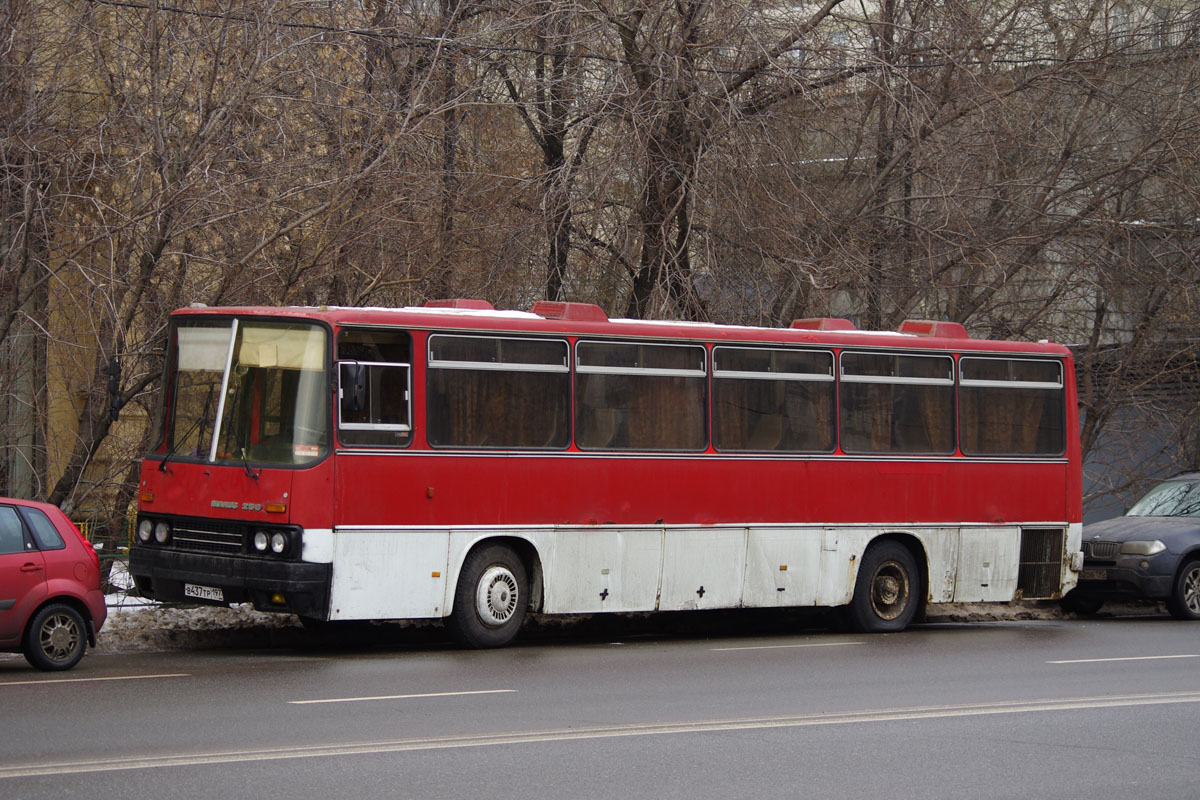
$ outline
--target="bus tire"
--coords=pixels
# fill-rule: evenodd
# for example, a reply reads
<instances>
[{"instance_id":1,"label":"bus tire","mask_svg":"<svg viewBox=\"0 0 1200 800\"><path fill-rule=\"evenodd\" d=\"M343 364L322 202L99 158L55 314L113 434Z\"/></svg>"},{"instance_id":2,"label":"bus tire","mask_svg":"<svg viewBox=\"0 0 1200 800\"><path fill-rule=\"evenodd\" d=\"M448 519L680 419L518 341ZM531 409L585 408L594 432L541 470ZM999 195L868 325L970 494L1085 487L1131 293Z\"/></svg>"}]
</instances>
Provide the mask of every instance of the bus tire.
<instances>
[{"instance_id":1,"label":"bus tire","mask_svg":"<svg viewBox=\"0 0 1200 800\"><path fill-rule=\"evenodd\" d=\"M915 558L907 548L895 541L885 541L870 546L864 555L859 570L853 597L850 604L844 607L844 619L852 630L863 633L899 632L905 629L917 614L921 603L922 591L920 575Z\"/></svg>"},{"instance_id":2,"label":"bus tire","mask_svg":"<svg viewBox=\"0 0 1200 800\"><path fill-rule=\"evenodd\" d=\"M1193 620L1200 619L1200 560L1192 560L1184 565L1177 576L1173 587L1171 596L1166 600L1167 609L1173 618L1181 620Z\"/></svg>"},{"instance_id":3,"label":"bus tire","mask_svg":"<svg viewBox=\"0 0 1200 800\"><path fill-rule=\"evenodd\" d=\"M510 548L500 545L492 545L473 550L464 562L456 588L453 609L447 621L447 628L452 637L462 646L475 649L502 647L512 641L522 625L527 607L529 587L526 570L522 561Z\"/></svg>"},{"instance_id":4,"label":"bus tire","mask_svg":"<svg viewBox=\"0 0 1200 800\"><path fill-rule=\"evenodd\" d=\"M87 627L81 614L70 606L62 603L53 603L39 610L29 622L23 641L23 652L28 662L37 669L48 671L57 671L71 669L83 658L87 647Z\"/></svg>"}]
</instances>

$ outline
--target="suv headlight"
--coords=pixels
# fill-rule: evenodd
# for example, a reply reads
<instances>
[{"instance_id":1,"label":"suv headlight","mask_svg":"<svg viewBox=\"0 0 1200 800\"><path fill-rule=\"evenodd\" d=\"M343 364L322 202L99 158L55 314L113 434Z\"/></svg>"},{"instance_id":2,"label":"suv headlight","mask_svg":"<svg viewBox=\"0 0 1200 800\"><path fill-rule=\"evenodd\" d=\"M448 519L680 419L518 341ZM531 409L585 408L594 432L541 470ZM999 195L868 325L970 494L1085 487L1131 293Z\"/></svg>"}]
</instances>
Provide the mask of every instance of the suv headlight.
<instances>
[{"instance_id":1,"label":"suv headlight","mask_svg":"<svg viewBox=\"0 0 1200 800\"><path fill-rule=\"evenodd\" d=\"M1123 543L1120 548L1120 553L1126 555L1132 555L1151 556L1157 554L1166 550L1166 546L1161 540L1136 540Z\"/></svg>"}]
</instances>

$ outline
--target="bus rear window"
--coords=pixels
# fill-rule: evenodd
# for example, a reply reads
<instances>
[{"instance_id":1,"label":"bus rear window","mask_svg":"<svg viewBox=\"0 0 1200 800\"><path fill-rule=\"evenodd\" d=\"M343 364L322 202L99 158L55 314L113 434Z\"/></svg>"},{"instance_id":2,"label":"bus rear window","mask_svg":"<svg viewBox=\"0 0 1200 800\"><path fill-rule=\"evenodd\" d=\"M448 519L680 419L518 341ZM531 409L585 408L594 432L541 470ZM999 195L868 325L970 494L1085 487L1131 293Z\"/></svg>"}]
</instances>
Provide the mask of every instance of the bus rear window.
<instances>
[{"instance_id":1,"label":"bus rear window","mask_svg":"<svg viewBox=\"0 0 1200 800\"><path fill-rule=\"evenodd\" d=\"M1062 455L1065 448L1065 398L1062 363L1054 360L1019 359L963 356L960 360L960 440L964 454L982 456Z\"/></svg>"},{"instance_id":2,"label":"bus rear window","mask_svg":"<svg viewBox=\"0 0 1200 800\"><path fill-rule=\"evenodd\" d=\"M580 342L576 347L577 377L575 405L576 443L582 449L697 451L706 448L706 349L697 345L649 344L609 342Z\"/></svg>"}]
</instances>

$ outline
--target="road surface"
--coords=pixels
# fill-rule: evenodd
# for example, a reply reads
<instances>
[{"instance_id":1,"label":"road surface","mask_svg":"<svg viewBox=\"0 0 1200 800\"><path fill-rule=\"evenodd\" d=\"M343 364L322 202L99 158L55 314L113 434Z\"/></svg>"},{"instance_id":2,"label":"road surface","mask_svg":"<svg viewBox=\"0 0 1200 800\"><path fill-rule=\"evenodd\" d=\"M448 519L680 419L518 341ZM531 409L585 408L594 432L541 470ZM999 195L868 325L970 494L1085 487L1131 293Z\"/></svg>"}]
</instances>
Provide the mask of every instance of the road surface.
<instances>
[{"instance_id":1,"label":"road surface","mask_svg":"<svg viewBox=\"0 0 1200 800\"><path fill-rule=\"evenodd\" d=\"M625 798L1026 798L1193 797L1200 785L1200 625L1148 617L925 625L901 634L863 636L812 628L747 636L726 628L708 636L653 635L549 638L496 651L466 652L428 639L346 650L320 648L90 655L72 673L39 674L17 659L0 659L0 798L425 798L544 797Z\"/></svg>"}]
</instances>

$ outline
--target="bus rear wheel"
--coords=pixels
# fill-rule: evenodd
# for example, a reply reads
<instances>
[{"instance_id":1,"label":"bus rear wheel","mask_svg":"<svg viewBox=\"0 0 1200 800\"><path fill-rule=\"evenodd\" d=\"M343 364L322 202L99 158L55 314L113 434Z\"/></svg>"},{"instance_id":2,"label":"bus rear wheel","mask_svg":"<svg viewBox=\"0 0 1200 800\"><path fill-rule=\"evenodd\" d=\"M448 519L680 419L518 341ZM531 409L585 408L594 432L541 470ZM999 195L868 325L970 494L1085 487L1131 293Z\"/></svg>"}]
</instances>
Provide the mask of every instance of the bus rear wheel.
<instances>
[{"instance_id":1,"label":"bus rear wheel","mask_svg":"<svg viewBox=\"0 0 1200 800\"><path fill-rule=\"evenodd\" d=\"M895 632L904 630L915 617L921 604L922 591L920 575L915 558L909 550L898 542L886 541L871 546L863 556L851 604L844 607L845 620L853 630L864 633Z\"/></svg>"},{"instance_id":2,"label":"bus rear wheel","mask_svg":"<svg viewBox=\"0 0 1200 800\"><path fill-rule=\"evenodd\" d=\"M509 548L499 544L473 550L466 558L456 587L453 610L447 621L447 629L456 641L463 646L476 649L500 647L509 643L517 634L523 622L528 602L528 581L523 561Z\"/></svg>"}]
</instances>

